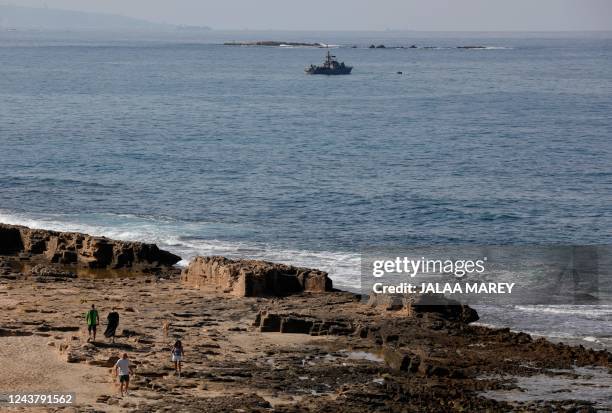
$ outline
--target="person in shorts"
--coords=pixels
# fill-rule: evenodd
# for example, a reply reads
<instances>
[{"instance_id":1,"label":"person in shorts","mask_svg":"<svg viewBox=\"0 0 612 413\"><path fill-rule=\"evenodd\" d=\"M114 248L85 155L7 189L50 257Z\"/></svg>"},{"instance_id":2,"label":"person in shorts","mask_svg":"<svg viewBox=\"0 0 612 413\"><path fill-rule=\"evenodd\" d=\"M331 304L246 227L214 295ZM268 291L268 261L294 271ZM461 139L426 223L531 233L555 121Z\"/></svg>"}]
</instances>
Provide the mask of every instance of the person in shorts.
<instances>
[{"instance_id":1,"label":"person in shorts","mask_svg":"<svg viewBox=\"0 0 612 413\"><path fill-rule=\"evenodd\" d=\"M130 376L133 372L130 365L127 353L123 353L122 358L115 363L115 374L118 375L119 379L121 396L127 395L129 386Z\"/></svg>"},{"instance_id":2,"label":"person in shorts","mask_svg":"<svg viewBox=\"0 0 612 413\"><path fill-rule=\"evenodd\" d=\"M88 328L88 342L92 340L92 333L94 342L96 338L97 326L99 323L99 315L96 309L94 304L92 304L91 309L87 312L86 316L86 320Z\"/></svg>"},{"instance_id":3,"label":"person in shorts","mask_svg":"<svg viewBox=\"0 0 612 413\"><path fill-rule=\"evenodd\" d=\"M182 343L180 340L177 340L174 345L171 352L172 357L172 361L174 364L175 370L175 374L180 377L181 375L182 362L184 355L184 351Z\"/></svg>"}]
</instances>

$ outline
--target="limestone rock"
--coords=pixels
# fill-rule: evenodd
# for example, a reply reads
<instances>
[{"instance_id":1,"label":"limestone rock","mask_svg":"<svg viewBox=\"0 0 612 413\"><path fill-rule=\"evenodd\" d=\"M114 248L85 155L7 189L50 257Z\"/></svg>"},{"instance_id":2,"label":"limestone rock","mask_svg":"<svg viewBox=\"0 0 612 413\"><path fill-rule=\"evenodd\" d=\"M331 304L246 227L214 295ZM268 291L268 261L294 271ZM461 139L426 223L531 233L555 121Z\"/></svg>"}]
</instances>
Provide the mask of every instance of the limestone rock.
<instances>
[{"instance_id":1,"label":"limestone rock","mask_svg":"<svg viewBox=\"0 0 612 413\"><path fill-rule=\"evenodd\" d=\"M104 359L90 360L88 364L101 367L107 368L111 368L115 366L115 364L119 359L119 357L115 356L111 356Z\"/></svg>"},{"instance_id":2,"label":"limestone rock","mask_svg":"<svg viewBox=\"0 0 612 413\"><path fill-rule=\"evenodd\" d=\"M30 270L30 276L35 276L55 278L76 278L76 276L73 272L65 271L60 267L48 265L39 264L35 266Z\"/></svg>"},{"instance_id":3,"label":"limestone rock","mask_svg":"<svg viewBox=\"0 0 612 413\"><path fill-rule=\"evenodd\" d=\"M155 245L138 242L117 241L75 232L60 232L36 229L31 229L27 227L4 224L0 224L0 255L26 255L41 256L51 263L66 264L75 264L89 268L107 269L130 268L134 267L145 268L174 265L181 258L171 253L160 249Z\"/></svg>"},{"instance_id":4,"label":"limestone rock","mask_svg":"<svg viewBox=\"0 0 612 413\"><path fill-rule=\"evenodd\" d=\"M181 280L186 284L209 292L223 292L242 297L265 296L286 296L292 294L304 292L315 292L320 293L332 290L332 282L325 272L313 269L296 267L255 260L232 260L214 255L213 257L196 257L182 273Z\"/></svg>"},{"instance_id":5,"label":"limestone rock","mask_svg":"<svg viewBox=\"0 0 612 413\"><path fill-rule=\"evenodd\" d=\"M296 314L282 314L270 313L267 311L263 311L257 314L253 327L258 327L260 332L276 332L292 334L305 334L315 336L333 335L342 336L353 335L357 329L350 321L338 319L322 320L314 317Z\"/></svg>"},{"instance_id":6,"label":"limestone rock","mask_svg":"<svg viewBox=\"0 0 612 413\"><path fill-rule=\"evenodd\" d=\"M384 360L392 369L396 370L414 372L418 371L420 363L419 357L413 354L402 352L398 350L391 347L385 346L383 349L383 356Z\"/></svg>"},{"instance_id":7,"label":"limestone rock","mask_svg":"<svg viewBox=\"0 0 612 413\"><path fill-rule=\"evenodd\" d=\"M477 321L479 317L476 310L455 300L450 299L441 294L408 294L404 295L400 294L373 294L369 296L368 303L371 307L381 307L388 311L396 311L405 310L410 314L436 314L444 319L448 320L461 322L466 324Z\"/></svg>"},{"instance_id":8,"label":"limestone rock","mask_svg":"<svg viewBox=\"0 0 612 413\"><path fill-rule=\"evenodd\" d=\"M478 313L472 308L457 301L447 298L440 294L427 294L418 297L412 305L412 310L418 313L437 313L447 320L458 321L468 324L479 320Z\"/></svg>"}]
</instances>

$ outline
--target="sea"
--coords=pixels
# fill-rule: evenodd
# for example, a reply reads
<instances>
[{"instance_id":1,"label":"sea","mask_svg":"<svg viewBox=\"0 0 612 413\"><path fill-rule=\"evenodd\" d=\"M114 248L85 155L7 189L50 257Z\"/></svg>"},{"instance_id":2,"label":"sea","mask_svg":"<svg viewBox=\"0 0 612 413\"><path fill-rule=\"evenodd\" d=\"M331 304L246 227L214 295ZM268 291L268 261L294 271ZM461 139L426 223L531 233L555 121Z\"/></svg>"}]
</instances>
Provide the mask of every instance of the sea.
<instances>
[{"instance_id":1,"label":"sea","mask_svg":"<svg viewBox=\"0 0 612 413\"><path fill-rule=\"evenodd\" d=\"M337 288L360 291L360 256L366 248L435 245L612 245L612 32L533 33L309 32L198 31L113 33L0 29L0 222L59 230L79 231L113 238L151 242L180 255L184 266L195 255L219 255L270 260L327 270ZM612 348L612 306L609 302L590 305L526 305L478 307L482 323L600 348ZM303 67L322 62L327 49L284 45L276 47L225 46L226 41L323 42L338 59L354 67L351 76L307 76Z\"/></svg>"}]
</instances>

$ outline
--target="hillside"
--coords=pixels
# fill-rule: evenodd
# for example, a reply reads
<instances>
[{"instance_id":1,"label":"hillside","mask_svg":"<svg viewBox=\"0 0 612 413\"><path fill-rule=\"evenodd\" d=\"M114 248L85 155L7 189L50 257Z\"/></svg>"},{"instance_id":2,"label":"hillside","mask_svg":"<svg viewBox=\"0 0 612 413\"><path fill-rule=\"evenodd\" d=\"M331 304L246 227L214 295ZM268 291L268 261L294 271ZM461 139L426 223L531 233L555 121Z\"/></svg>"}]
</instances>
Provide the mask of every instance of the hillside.
<instances>
[{"instance_id":1,"label":"hillside","mask_svg":"<svg viewBox=\"0 0 612 413\"><path fill-rule=\"evenodd\" d=\"M45 8L33 8L9 5L0 5L0 29L29 29L52 30L172 30L177 29L174 25L155 23L139 19L118 15Z\"/></svg>"}]
</instances>

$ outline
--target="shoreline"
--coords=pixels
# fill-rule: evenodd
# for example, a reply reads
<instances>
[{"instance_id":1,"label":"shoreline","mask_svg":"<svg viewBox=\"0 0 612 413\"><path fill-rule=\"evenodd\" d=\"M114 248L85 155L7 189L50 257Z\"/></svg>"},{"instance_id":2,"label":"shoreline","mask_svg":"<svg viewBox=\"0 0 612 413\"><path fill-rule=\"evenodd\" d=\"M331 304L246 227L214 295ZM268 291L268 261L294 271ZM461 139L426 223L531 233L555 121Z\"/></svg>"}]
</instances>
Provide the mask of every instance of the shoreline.
<instances>
[{"instance_id":1,"label":"shoreline","mask_svg":"<svg viewBox=\"0 0 612 413\"><path fill-rule=\"evenodd\" d=\"M322 268L330 272L330 277L334 278L334 285L338 286L338 280L330 270L341 261L330 258L331 251L319 251L288 249L281 249L276 252L263 257L251 256L250 258L267 260L289 264L297 264L308 267ZM52 231L65 232L86 231L95 229L93 225L78 224L74 222L51 223L48 217L27 216L0 210L0 222L6 221L13 225L23 225L41 228L51 227ZM600 340L599 336L592 334L588 334L583 337L576 337L552 335L548 334L544 331L531 330L527 328L513 325L510 319L505 322L486 322L491 328L509 328L515 332L526 331L535 336L547 338L552 341L565 343L569 342L575 345L580 345L597 350L612 350L612 338L608 344L605 336L602 343L585 340L591 337ZM87 232L93 235L126 241L135 238L126 236L132 231L128 228L119 230L102 230ZM233 244L228 241L217 241L223 246L219 251L215 251L215 255L223 255L229 257L236 257L228 253L231 248L235 250L243 247L249 250L257 249L257 245L251 245ZM351 288L346 278L346 274L342 273L339 288L350 293L360 294L359 289ZM182 255L185 249L175 245L163 244L163 247L168 249L175 254ZM353 260L354 258L349 251L336 251L339 260ZM181 269L186 268L189 263L189 259L183 259L175 265ZM142 236L141 242L154 242L154 237ZM292 258L279 261L279 254ZM295 255L308 255L309 259L300 258ZM524 313L524 317L531 317L533 313ZM355 271L359 271L359 262L352 266L357 266ZM140 223L145 226L150 218ZM195 255L195 251L189 250L189 255ZM345 268L345 272L352 271L352 268ZM486 313L479 312L486 320ZM125 233L125 236L117 237L120 233ZM99 270L95 275L99 277ZM581 320L578 314L576 319ZM166 236L172 238L171 234Z\"/></svg>"},{"instance_id":2,"label":"shoreline","mask_svg":"<svg viewBox=\"0 0 612 413\"><path fill-rule=\"evenodd\" d=\"M251 412L269 408L284 412L335 410L341 412L400 411L408 406L418 410L466 410L513 411L612 408L601 404L603 389L585 387L572 382L575 375L609 378L612 353L555 343L506 328L496 329L470 324L476 317L473 310L448 303L439 307L415 306L397 308L377 302L364 303L359 295L331 289L325 282L325 272L252 261L232 261L220 257L204 258L186 272L170 266L128 267L133 276L126 278L78 278L75 263L61 264L48 262L45 255L22 253L6 255L7 243L4 236L0 266L0 345L9 340L25 343L40 336L66 365L76 365L92 373L85 383L96 383L97 397L84 398L79 408L142 412L173 407L188 411L227 411L247 405ZM281 296L263 295L248 296L256 290L240 290L232 279L211 279L223 265L240 271L250 265L256 271L295 271L305 277L304 291L286 292ZM134 364L133 393L121 399L110 379L94 379L107 375L116 357L127 350ZM519 400L511 395L521 386L529 394L538 392L538 387L528 388L542 375L553 375L558 382L556 390L531 399ZM180 338L187 348L183 378L174 377L168 355L171 343ZM99 308L102 321L96 342L87 343L83 314L93 302ZM116 345L101 337L105 315L114 307L122 315ZM29 344L21 370L10 373L30 375L36 348ZM581 391L591 395L592 403L579 396ZM0 388L0 394L19 389ZM114 258L107 257L109 263L122 264ZM121 242L114 248L126 248Z\"/></svg>"}]
</instances>

